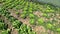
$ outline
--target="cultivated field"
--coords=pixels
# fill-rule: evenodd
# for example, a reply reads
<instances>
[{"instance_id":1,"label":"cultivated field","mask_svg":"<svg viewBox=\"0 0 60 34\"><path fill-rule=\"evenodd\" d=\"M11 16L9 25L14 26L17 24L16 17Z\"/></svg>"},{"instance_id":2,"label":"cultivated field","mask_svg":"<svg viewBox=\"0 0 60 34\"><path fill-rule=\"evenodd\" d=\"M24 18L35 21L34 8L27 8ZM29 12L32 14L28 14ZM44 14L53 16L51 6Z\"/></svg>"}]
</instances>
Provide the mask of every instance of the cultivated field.
<instances>
[{"instance_id":1,"label":"cultivated field","mask_svg":"<svg viewBox=\"0 0 60 34\"><path fill-rule=\"evenodd\" d=\"M36 2L29 1L27 0L0 0L0 34L60 34L60 8L49 4L45 4Z\"/></svg>"}]
</instances>

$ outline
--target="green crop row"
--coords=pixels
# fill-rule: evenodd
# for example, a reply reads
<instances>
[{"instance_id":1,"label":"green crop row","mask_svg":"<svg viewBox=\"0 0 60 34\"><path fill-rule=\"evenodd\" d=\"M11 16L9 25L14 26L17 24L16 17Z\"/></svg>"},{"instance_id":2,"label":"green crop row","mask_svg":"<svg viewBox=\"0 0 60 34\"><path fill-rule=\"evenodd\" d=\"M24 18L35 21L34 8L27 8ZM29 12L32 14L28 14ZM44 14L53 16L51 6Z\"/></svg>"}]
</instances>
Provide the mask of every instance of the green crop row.
<instances>
[{"instance_id":1,"label":"green crop row","mask_svg":"<svg viewBox=\"0 0 60 34\"><path fill-rule=\"evenodd\" d=\"M10 34L10 29L8 29L8 27L1 18L0 20L0 34Z\"/></svg>"},{"instance_id":2,"label":"green crop row","mask_svg":"<svg viewBox=\"0 0 60 34\"><path fill-rule=\"evenodd\" d=\"M28 26L24 24L20 26L22 27L19 28L19 34L36 34L36 32L32 31L32 29Z\"/></svg>"},{"instance_id":3,"label":"green crop row","mask_svg":"<svg viewBox=\"0 0 60 34\"><path fill-rule=\"evenodd\" d=\"M0 14L8 18L11 23L12 21L12 25L17 28L19 27L17 26L19 26L21 22L19 21L15 18L9 15L11 14L7 11L5 10L1 10L3 11L0 11Z\"/></svg>"},{"instance_id":4,"label":"green crop row","mask_svg":"<svg viewBox=\"0 0 60 34\"><path fill-rule=\"evenodd\" d=\"M0 10L0 14L8 18L9 20L12 23L12 25L14 28L17 28L19 30L19 34L22 33L22 34L28 33L31 34L31 33L36 34L34 31L29 31L29 32L26 31L26 28L27 30L30 30L31 28L27 28L28 26L27 25L26 26L20 22L20 21L10 15L10 13L5 10L2 10L2 11ZM5 14L6 12L8 13L8 15L7 14ZM20 29L22 29L20 33ZM22 28L23 26L24 28ZM23 33L24 31L25 33ZM23 30L23 29L25 29ZM2 13L3 12L3 13ZM4 14L4 15L3 14ZM6 16L7 15L7 16ZM24 30L25 30L25 31ZM26 32L25 31L26 31Z\"/></svg>"},{"instance_id":5,"label":"green crop row","mask_svg":"<svg viewBox=\"0 0 60 34\"><path fill-rule=\"evenodd\" d=\"M6 16L12 22L12 24L15 28L20 28L21 25L21 22L16 19L8 14L10 14L8 11L4 10L4 9L7 9L7 10L13 8L17 9L17 10L20 10L21 9L23 10L22 13L19 15L21 18L24 18L28 16L30 18L29 22L30 24L38 24L38 25L43 25L45 27L52 30L51 30L60 32L60 27L57 28L57 27L54 26L53 24L50 23L50 22L45 23L44 20L42 18L39 18L37 16L33 14L34 11L40 11L43 12L43 16L47 18L50 18L50 16L48 16L48 13L55 13L55 12L59 12L60 11L60 8L57 8L57 7L56 8L50 5L52 5L44 4L44 5L42 5L38 3L30 2L29 1L25 1L25 0L15 0L14 2L13 0L10 0L9 1L7 0L6 2L3 3L3 6L0 8L1 11L0 11L0 14L2 14L3 16ZM18 11L16 11L16 14L19 14L19 12ZM2 10L3 9L3 10Z\"/></svg>"},{"instance_id":6,"label":"green crop row","mask_svg":"<svg viewBox=\"0 0 60 34\"><path fill-rule=\"evenodd\" d=\"M2 30L0 33L1 34L10 34L10 29L6 29L8 30Z\"/></svg>"},{"instance_id":7,"label":"green crop row","mask_svg":"<svg viewBox=\"0 0 60 34\"><path fill-rule=\"evenodd\" d=\"M7 29L7 25L3 22L4 21L0 19L0 30L6 30Z\"/></svg>"},{"instance_id":8,"label":"green crop row","mask_svg":"<svg viewBox=\"0 0 60 34\"><path fill-rule=\"evenodd\" d=\"M46 4L44 6L39 4L39 3L36 4L36 3L33 3L33 2L28 2L29 1L19 0L17 1L17 0L14 1L13 0L11 0L7 2L7 1L3 4L3 6L2 6L3 9L5 7L5 10L7 8L8 9L9 8L23 9L23 13L19 16L23 18L31 14L30 13L33 13L33 11L39 10L45 13L51 13L51 12L55 12L57 9L55 10L55 8L49 5ZM43 16L46 16L47 18L49 18L49 16L46 16L46 14L43 15ZM18 13L18 11L16 13ZM5 6L3 7L3 6Z\"/></svg>"}]
</instances>

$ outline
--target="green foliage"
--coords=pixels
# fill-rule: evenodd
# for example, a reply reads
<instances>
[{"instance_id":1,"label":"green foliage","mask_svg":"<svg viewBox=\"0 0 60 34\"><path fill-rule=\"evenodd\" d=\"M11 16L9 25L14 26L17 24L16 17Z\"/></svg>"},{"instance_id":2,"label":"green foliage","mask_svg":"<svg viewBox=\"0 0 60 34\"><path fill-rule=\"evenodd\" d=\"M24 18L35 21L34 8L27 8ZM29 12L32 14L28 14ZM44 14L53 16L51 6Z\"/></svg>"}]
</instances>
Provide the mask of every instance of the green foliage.
<instances>
[{"instance_id":1,"label":"green foliage","mask_svg":"<svg viewBox=\"0 0 60 34\"><path fill-rule=\"evenodd\" d=\"M36 24L43 25L44 21L42 18L38 18L37 22L39 23Z\"/></svg>"},{"instance_id":2,"label":"green foliage","mask_svg":"<svg viewBox=\"0 0 60 34\"><path fill-rule=\"evenodd\" d=\"M30 24L35 24L35 19L30 19L29 23L30 21Z\"/></svg>"},{"instance_id":3,"label":"green foliage","mask_svg":"<svg viewBox=\"0 0 60 34\"><path fill-rule=\"evenodd\" d=\"M4 30L7 29L7 26L1 19L0 24L0 30Z\"/></svg>"},{"instance_id":4,"label":"green foliage","mask_svg":"<svg viewBox=\"0 0 60 34\"><path fill-rule=\"evenodd\" d=\"M49 18L51 17L47 14L49 13L43 13L43 15L41 16L48 18Z\"/></svg>"},{"instance_id":5,"label":"green foliage","mask_svg":"<svg viewBox=\"0 0 60 34\"><path fill-rule=\"evenodd\" d=\"M14 20L12 24L14 28L20 28L20 27L22 23L20 21L16 20L15 21Z\"/></svg>"},{"instance_id":6,"label":"green foliage","mask_svg":"<svg viewBox=\"0 0 60 34\"><path fill-rule=\"evenodd\" d=\"M20 16L21 18L25 18L27 15L22 13Z\"/></svg>"},{"instance_id":7,"label":"green foliage","mask_svg":"<svg viewBox=\"0 0 60 34\"><path fill-rule=\"evenodd\" d=\"M30 19L31 18L35 18L35 15L33 14L29 14Z\"/></svg>"},{"instance_id":8,"label":"green foliage","mask_svg":"<svg viewBox=\"0 0 60 34\"><path fill-rule=\"evenodd\" d=\"M10 34L9 31L10 33L10 29L6 29L8 30L4 30L0 33L3 34Z\"/></svg>"},{"instance_id":9,"label":"green foliage","mask_svg":"<svg viewBox=\"0 0 60 34\"><path fill-rule=\"evenodd\" d=\"M19 15L19 12L16 12L17 15Z\"/></svg>"},{"instance_id":10,"label":"green foliage","mask_svg":"<svg viewBox=\"0 0 60 34\"><path fill-rule=\"evenodd\" d=\"M54 26L53 25L49 23L45 25L48 26L46 27L50 29Z\"/></svg>"},{"instance_id":11,"label":"green foliage","mask_svg":"<svg viewBox=\"0 0 60 34\"><path fill-rule=\"evenodd\" d=\"M4 23L0 23L0 31L2 28L3 30L5 26Z\"/></svg>"},{"instance_id":12,"label":"green foliage","mask_svg":"<svg viewBox=\"0 0 60 34\"><path fill-rule=\"evenodd\" d=\"M32 29L28 26L24 24L23 23L20 27L19 32L19 34L36 34L36 32L32 31Z\"/></svg>"},{"instance_id":13,"label":"green foliage","mask_svg":"<svg viewBox=\"0 0 60 34\"><path fill-rule=\"evenodd\" d=\"M57 28L56 31L59 32L60 32L60 28Z\"/></svg>"},{"instance_id":14,"label":"green foliage","mask_svg":"<svg viewBox=\"0 0 60 34\"><path fill-rule=\"evenodd\" d=\"M24 9L21 11L23 11L20 15L21 18L26 18L28 16L30 18L29 23L32 24L36 24L36 21L38 25L43 25L47 28L52 30L53 29L54 30L54 28L57 29L54 31L56 31L60 32L60 28L53 27L55 26L53 26L53 22L52 24L49 22L45 24L44 20L43 19L38 17L38 18L36 18L37 16L32 13L37 10L38 10L42 12L44 17L49 18L51 17L47 15L49 14L46 13L53 13L58 10L59 12L60 10L60 8L57 9L56 7L57 10L55 10L55 8L47 4L43 4L45 5L42 4L41 6L41 4L27 1L28 0L14 0L16 1L12 0L6 0L6 2L5 0L1 0L0 2L2 2L4 3L3 4L1 8L0 6L0 13L1 15L7 17L5 18L9 18L8 19L12 24L14 28L18 28L19 30L19 34L36 34L36 33L32 31L32 29L28 26L24 24L23 24L14 17L10 15L10 11L9 13L8 9L13 9L11 8L19 9L17 10ZM0 29L4 29L5 28L5 24L4 23L0 23ZM2 34L7 34L9 33L5 31L1 31L4 32ZM16 12L16 14L19 14L19 12ZM2 1L5 1L5 2L4 2ZM7 33L5 33L5 32L6 32Z\"/></svg>"}]
</instances>

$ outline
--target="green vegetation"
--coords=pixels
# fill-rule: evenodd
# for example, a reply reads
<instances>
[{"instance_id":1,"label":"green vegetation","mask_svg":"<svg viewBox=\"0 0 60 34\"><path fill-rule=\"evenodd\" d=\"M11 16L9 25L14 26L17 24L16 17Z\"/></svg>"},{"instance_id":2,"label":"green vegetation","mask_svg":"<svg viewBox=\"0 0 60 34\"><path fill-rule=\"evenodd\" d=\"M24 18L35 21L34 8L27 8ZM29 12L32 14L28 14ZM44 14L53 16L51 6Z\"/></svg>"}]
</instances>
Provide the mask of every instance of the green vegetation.
<instances>
[{"instance_id":1,"label":"green vegetation","mask_svg":"<svg viewBox=\"0 0 60 34\"><path fill-rule=\"evenodd\" d=\"M55 29L59 32L60 32L60 28Z\"/></svg>"},{"instance_id":2,"label":"green vegetation","mask_svg":"<svg viewBox=\"0 0 60 34\"><path fill-rule=\"evenodd\" d=\"M28 17L30 20L29 20L30 25L35 25L35 26L41 25L44 26L46 29L49 29L53 31L60 32L60 25L58 25L59 27L56 27L57 25L54 26L54 22L53 22L52 21L50 22L50 20L49 19L52 18L52 16L50 16L48 14L52 13L55 14L56 12L60 14L59 10L60 11L60 8L54 7L48 4L40 4L40 3L30 2L26 0L26 1L25 0L15 0L14 2L13 0L6 0L6 1L1 0L0 2L3 2L1 7L0 7L0 15L6 17L11 23L12 26L14 27L15 29L18 29L19 34L36 34L36 32L34 32L31 28L31 27L25 24L23 24L24 23L19 20L18 19L11 15L11 13L10 13L11 11L9 12L9 9L16 9L17 11L14 13L17 14L18 16L20 16L18 17L19 18L19 17L21 18L24 19ZM2 34L8 34L8 32L10 32L10 29L8 29L7 25L5 23L4 21L0 20L0 30L2 30ZM32 12L39 11L42 13L43 13L42 16L39 15L39 17ZM22 9L22 12L20 13L20 12L18 12L18 10L21 10ZM46 19L43 18L47 18L48 20L46 21ZM43 17L41 18L41 17ZM7 32L5 33L5 32ZM54 18L53 18L54 19ZM45 21L44 20L45 20Z\"/></svg>"},{"instance_id":3,"label":"green vegetation","mask_svg":"<svg viewBox=\"0 0 60 34\"><path fill-rule=\"evenodd\" d=\"M37 19L38 24L43 25L44 22L42 18L38 18L38 21Z\"/></svg>"},{"instance_id":4,"label":"green vegetation","mask_svg":"<svg viewBox=\"0 0 60 34\"><path fill-rule=\"evenodd\" d=\"M8 30L4 30L0 33L3 34L10 34L10 29L6 29Z\"/></svg>"},{"instance_id":5,"label":"green vegetation","mask_svg":"<svg viewBox=\"0 0 60 34\"><path fill-rule=\"evenodd\" d=\"M4 20L0 20L0 30L3 30L7 29L7 25L2 21Z\"/></svg>"},{"instance_id":6,"label":"green vegetation","mask_svg":"<svg viewBox=\"0 0 60 34\"><path fill-rule=\"evenodd\" d=\"M19 30L19 34L37 34L33 31L32 30L29 26L28 26L24 24L22 24Z\"/></svg>"},{"instance_id":7,"label":"green vegetation","mask_svg":"<svg viewBox=\"0 0 60 34\"><path fill-rule=\"evenodd\" d=\"M30 24L35 24L35 19L30 19L29 23L30 21Z\"/></svg>"}]
</instances>

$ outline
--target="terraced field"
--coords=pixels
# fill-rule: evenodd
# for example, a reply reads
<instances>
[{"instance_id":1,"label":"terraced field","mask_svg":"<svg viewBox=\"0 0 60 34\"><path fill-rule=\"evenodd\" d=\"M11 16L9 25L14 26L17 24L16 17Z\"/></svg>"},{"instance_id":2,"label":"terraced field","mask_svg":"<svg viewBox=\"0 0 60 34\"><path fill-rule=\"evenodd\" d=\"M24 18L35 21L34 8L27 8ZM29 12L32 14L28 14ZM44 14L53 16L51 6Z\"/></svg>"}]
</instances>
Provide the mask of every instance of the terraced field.
<instances>
[{"instance_id":1,"label":"terraced field","mask_svg":"<svg viewBox=\"0 0 60 34\"><path fill-rule=\"evenodd\" d=\"M26 0L0 0L0 34L60 34L60 8L58 7L47 4L39 3Z\"/></svg>"}]
</instances>

